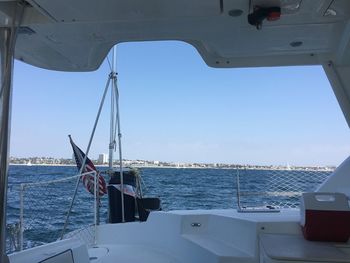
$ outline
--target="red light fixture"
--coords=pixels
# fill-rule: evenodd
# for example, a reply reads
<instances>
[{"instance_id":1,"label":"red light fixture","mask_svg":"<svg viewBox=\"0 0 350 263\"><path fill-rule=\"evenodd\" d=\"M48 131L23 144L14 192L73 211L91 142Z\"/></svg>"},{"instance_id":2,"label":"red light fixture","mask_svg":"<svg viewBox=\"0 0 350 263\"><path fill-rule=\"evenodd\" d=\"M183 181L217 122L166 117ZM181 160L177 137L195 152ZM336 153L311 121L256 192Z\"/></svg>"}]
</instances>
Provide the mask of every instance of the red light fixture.
<instances>
[{"instance_id":1,"label":"red light fixture","mask_svg":"<svg viewBox=\"0 0 350 263\"><path fill-rule=\"evenodd\" d=\"M249 14L248 17L248 23L254 26L259 30L263 27L262 26L263 20L274 21L279 20L281 16L281 8L279 7L263 7L255 6L254 9L253 13Z\"/></svg>"}]
</instances>

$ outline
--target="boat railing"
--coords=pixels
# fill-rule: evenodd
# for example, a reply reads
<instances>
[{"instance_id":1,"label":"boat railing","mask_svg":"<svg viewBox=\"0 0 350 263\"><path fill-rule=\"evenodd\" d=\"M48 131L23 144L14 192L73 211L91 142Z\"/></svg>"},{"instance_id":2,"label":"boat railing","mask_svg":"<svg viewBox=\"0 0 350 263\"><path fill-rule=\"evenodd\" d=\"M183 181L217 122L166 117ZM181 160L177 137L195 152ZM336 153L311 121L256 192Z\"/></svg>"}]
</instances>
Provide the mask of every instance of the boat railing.
<instances>
[{"instance_id":1,"label":"boat railing","mask_svg":"<svg viewBox=\"0 0 350 263\"><path fill-rule=\"evenodd\" d=\"M89 245L94 244L96 235L96 227L99 220L99 205L101 200L97 195L98 191L96 182L97 176L96 171L90 172L54 180L31 183L24 183L20 184L19 197L20 204L19 209L19 234L18 232L10 236L19 238L19 241L10 242L20 246L14 250L20 250L40 245L61 239L62 230L67 216L67 212L74 190L75 182L85 175L93 175L95 179L94 195L90 195L83 187L79 187L76 199L67 224L65 238L74 237L82 240Z\"/></svg>"},{"instance_id":2,"label":"boat railing","mask_svg":"<svg viewBox=\"0 0 350 263\"><path fill-rule=\"evenodd\" d=\"M287 169L283 170L266 169L260 170L240 169L236 171L236 181L237 205L238 211L244 212L255 211L268 211L275 212L281 209L295 209L299 208L301 194L304 192L312 192L329 177L332 171L326 170L303 170L299 169L291 170Z\"/></svg>"},{"instance_id":3,"label":"boat railing","mask_svg":"<svg viewBox=\"0 0 350 263\"><path fill-rule=\"evenodd\" d=\"M12 252L19 251L21 247L20 240L20 223L18 222L14 223L10 223L6 225L6 251L8 252Z\"/></svg>"}]
</instances>

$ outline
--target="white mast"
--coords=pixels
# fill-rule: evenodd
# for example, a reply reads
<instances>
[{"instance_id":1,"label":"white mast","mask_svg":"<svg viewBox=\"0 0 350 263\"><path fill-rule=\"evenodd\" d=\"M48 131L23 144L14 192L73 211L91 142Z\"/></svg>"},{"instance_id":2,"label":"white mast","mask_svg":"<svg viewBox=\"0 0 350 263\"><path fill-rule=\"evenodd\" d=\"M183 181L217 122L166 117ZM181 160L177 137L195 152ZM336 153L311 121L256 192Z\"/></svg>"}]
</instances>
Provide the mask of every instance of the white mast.
<instances>
[{"instance_id":1,"label":"white mast","mask_svg":"<svg viewBox=\"0 0 350 263\"><path fill-rule=\"evenodd\" d=\"M110 133L109 154L109 170L112 174L113 168L113 154L115 147L115 128L114 130L115 115L114 111L115 107L115 81L113 81L111 83L111 98L110 127ZM113 47L112 58L112 67L110 75L113 79L114 80L116 79L116 46Z\"/></svg>"},{"instance_id":2,"label":"white mast","mask_svg":"<svg viewBox=\"0 0 350 263\"><path fill-rule=\"evenodd\" d=\"M113 153L116 143L115 139L116 127L118 132L118 139L119 161L120 184L121 196L121 206L122 222L125 222L124 199L124 182L122 158L121 133L120 123L119 104L119 93L117 84L116 61L116 46L113 47L112 66L112 71L109 77L112 79L111 96L111 108L110 133L109 156L109 169L112 174L113 168ZM115 112L115 107L116 109L116 115Z\"/></svg>"}]
</instances>

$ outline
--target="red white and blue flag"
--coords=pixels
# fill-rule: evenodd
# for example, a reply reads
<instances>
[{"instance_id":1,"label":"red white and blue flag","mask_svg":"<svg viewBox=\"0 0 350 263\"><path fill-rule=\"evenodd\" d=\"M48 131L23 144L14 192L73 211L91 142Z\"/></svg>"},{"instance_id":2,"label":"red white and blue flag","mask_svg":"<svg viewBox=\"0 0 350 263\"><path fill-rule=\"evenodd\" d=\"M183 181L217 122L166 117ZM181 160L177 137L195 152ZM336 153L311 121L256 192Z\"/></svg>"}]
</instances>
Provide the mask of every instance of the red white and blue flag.
<instances>
[{"instance_id":1,"label":"red white and blue flag","mask_svg":"<svg viewBox=\"0 0 350 263\"><path fill-rule=\"evenodd\" d=\"M100 196L102 196L107 193L106 184L104 179L102 175L97 170L91 160L87 157L86 156L86 160L84 168L82 169L82 173L86 173L95 171L97 173L98 177L99 189L98 187L99 195ZM73 150L74 156L77 166L78 170L80 171L85 157L85 153L74 143L70 135L69 136L70 142ZM83 184L88 191L92 194L94 194L94 174L86 174L88 175L83 175L82 178Z\"/></svg>"}]
</instances>

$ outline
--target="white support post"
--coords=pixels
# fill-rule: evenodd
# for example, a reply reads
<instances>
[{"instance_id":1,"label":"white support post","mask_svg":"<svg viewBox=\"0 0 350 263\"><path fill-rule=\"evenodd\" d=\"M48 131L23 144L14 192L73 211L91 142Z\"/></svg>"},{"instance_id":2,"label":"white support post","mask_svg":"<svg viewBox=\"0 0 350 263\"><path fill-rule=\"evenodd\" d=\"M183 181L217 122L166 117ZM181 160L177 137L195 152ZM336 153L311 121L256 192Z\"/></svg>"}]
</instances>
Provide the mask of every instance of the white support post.
<instances>
[{"instance_id":1,"label":"white support post","mask_svg":"<svg viewBox=\"0 0 350 263\"><path fill-rule=\"evenodd\" d=\"M348 66L339 67L331 61L327 61L322 64L324 70L332 87L334 93L336 97L349 127L350 127L350 67Z\"/></svg>"},{"instance_id":2,"label":"white support post","mask_svg":"<svg viewBox=\"0 0 350 263\"><path fill-rule=\"evenodd\" d=\"M0 72L0 149L0 228L0 263L8 263L9 260L6 254L6 216L8 177L8 165L9 161L11 114L12 90L12 75L14 56L15 45L17 36L17 30L21 22L25 6L17 2L6 2L1 3L2 7L7 9L8 13L7 26L1 27L0 30L0 61L1 65Z\"/></svg>"}]
</instances>

